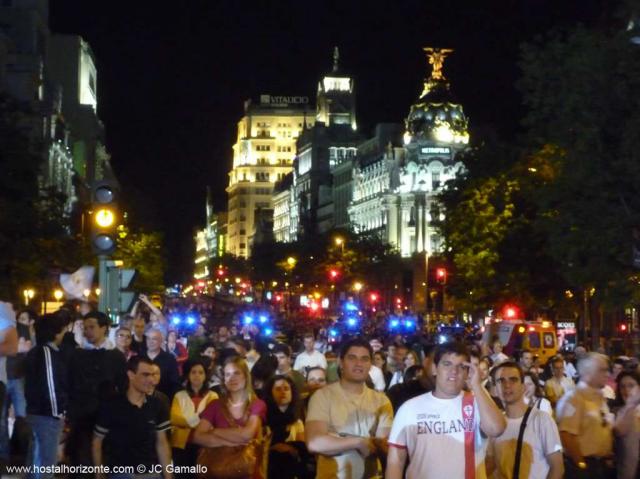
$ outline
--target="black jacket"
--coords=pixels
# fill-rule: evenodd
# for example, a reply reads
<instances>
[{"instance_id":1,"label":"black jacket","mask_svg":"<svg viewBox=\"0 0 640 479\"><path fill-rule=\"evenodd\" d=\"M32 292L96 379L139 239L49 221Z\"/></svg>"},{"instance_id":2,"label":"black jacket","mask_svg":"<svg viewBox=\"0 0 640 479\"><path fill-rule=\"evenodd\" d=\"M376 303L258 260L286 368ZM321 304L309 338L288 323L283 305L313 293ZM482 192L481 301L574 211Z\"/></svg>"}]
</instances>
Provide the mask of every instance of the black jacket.
<instances>
[{"instance_id":1,"label":"black jacket","mask_svg":"<svg viewBox=\"0 0 640 479\"><path fill-rule=\"evenodd\" d=\"M25 377L25 395L27 403L27 414L60 417L66 412L68 401L68 387L66 367L61 352L50 344L35 347L28 352L25 359L25 365L27 373Z\"/></svg>"},{"instance_id":2,"label":"black jacket","mask_svg":"<svg viewBox=\"0 0 640 479\"><path fill-rule=\"evenodd\" d=\"M69 416L71 420L93 420L97 414L100 402L112 399L117 394L127 389L126 360L123 354L117 349L108 350L104 349L76 349L72 354L69 366Z\"/></svg>"}]
</instances>

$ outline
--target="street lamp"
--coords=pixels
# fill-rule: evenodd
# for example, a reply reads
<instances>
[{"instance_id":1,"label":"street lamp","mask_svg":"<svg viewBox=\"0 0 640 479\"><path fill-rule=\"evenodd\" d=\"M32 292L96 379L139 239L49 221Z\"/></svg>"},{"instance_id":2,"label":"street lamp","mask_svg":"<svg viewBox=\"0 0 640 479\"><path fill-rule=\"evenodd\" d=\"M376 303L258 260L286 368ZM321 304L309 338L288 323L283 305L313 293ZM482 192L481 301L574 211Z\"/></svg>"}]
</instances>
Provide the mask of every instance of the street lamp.
<instances>
[{"instance_id":1,"label":"street lamp","mask_svg":"<svg viewBox=\"0 0 640 479\"><path fill-rule=\"evenodd\" d=\"M336 246L340 247L341 251L341 254L344 254L344 242L345 244L344 238L338 236L334 238L334 242Z\"/></svg>"},{"instance_id":2,"label":"street lamp","mask_svg":"<svg viewBox=\"0 0 640 479\"><path fill-rule=\"evenodd\" d=\"M60 289L56 289L53 294L53 295L57 302L61 301L64 295L64 294Z\"/></svg>"},{"instance_id":3,"label":"street lamp","mask_svg":"<svg viewBox=\"0 0 640 479\"><path fill-rule=\"evenodd\" d=\"M28 306L31 299L33 299L35 295L35 291L33 289L29 288L23 291L23 293L25 300L25 305L27 305Z\"/></svg>"}]
</instances>

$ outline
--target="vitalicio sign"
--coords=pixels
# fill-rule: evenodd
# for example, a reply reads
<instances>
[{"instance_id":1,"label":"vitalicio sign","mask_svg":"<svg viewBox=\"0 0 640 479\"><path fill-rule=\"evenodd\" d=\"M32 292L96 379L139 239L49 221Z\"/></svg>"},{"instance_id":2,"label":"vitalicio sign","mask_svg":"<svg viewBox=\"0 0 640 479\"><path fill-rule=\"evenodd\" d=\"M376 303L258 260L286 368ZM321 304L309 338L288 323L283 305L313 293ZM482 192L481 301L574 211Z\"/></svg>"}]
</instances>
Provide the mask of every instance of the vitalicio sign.
<instances>
[{"instance_id":1,"label":"vitalicio sign","mask_svg":"<svg viewBox=\"0 0 640 479\"><path fill-rule=\"evenodd\" d=\"M278 106L297 105L303 105L309 103L309 97L303 96L275 96L266 94L262 94L260 97L260 103L264 105Z\"/></svg>"}]
</instances>

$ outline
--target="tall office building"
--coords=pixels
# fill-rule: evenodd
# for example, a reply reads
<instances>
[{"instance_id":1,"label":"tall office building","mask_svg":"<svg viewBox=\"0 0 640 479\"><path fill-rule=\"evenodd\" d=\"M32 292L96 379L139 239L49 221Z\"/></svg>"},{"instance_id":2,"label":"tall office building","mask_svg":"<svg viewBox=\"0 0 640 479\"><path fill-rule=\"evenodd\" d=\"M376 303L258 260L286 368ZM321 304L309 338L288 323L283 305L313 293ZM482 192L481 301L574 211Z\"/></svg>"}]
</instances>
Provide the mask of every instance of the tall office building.
<instances>
[{"instance_id":1,"label":"tall office building","mask_svg":"<svg viewBox=\"0 0 640 479\"><path fill-rule=\"evenodd\" d=\"M74 168L80 179L87 183L106 177L112 177L110 166L110 157L104 146L104 127L97 115L98 96L97 85L97 70L91 47L80 36L55 34L51 36L47 68L50 80L61 93L62 103L62 113L69 128L69 142L73 158Z\"/></svg>"},{"instance_id":2,"label":"tall office building","mask_svg":"<svg viewBox=\"0 0 640 479\"><path fill-rule=\"evenodd\" d=\"M301 96L275 96L263 94L256 103L248 99L245 103L245 114L238 123L237 140L233 148L233 168L229 173L229 185L226 190L228 194L227 252L240 257L249 257L251 253L251 246L256 227L256 217L262 217L273 209L272 194L275 183L283 178L291 171L296 151L296 141L305 126L309 127L313 125L313 108L309 104L309 98Z\"/></svg>"}]
</instances>

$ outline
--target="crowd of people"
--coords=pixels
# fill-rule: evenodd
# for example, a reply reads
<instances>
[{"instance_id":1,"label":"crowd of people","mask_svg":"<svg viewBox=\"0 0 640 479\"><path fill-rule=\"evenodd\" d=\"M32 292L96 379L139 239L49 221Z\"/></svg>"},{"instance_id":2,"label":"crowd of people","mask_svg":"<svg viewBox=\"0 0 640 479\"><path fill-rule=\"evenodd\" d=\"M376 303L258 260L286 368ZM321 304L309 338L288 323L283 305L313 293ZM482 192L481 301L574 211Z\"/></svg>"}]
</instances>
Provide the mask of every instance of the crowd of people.
<instances>
[{"instance_id":1,"label":"crowd of people","mask_svg":"<svg viewBox=\"0 0 640 479\"><path fill-rule=\"evenodd\" d=\"M232 323L213 328L204 319L187 332L174 329L158 306L142 295L132 314L116 325L87 303L67 304L57 312L39 317L28 310L13 312L11 305L0 303L0 377L2 405L0 419L0 458L8 464L12 450L24 443L25 464L48 466L57 464L136 467L134 471L114 477L297 478L521 478L637 478L640 443L640 380L637 358L608 356L579 347L569 354L553 356L543 363L529 351L519 351L516 358L504 352L499 340L490 345L456 340L433 345L421 338L347 336L339 343L331 343L309 331L297 337L265 341L257 331ZM54 477L41 469L31 477Z\"/></svg>"}]
</instances>

